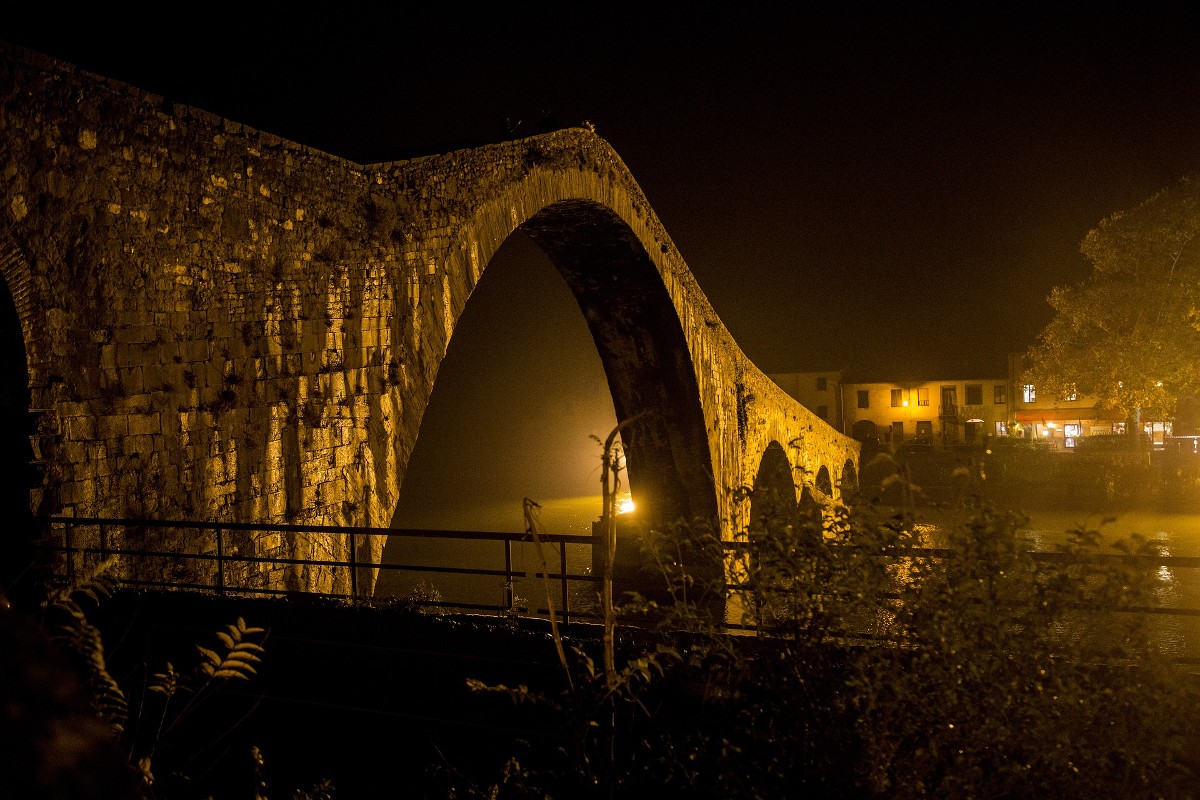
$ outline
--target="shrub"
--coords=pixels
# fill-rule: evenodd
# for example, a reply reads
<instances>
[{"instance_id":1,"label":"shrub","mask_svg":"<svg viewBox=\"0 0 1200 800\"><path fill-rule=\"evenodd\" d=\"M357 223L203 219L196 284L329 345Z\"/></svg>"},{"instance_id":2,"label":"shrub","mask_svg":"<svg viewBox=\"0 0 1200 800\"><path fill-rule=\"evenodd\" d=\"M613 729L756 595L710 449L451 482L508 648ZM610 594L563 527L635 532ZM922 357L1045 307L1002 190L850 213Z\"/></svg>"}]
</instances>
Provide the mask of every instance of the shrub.
<instances>
[{"instance_id":1,"label":"shrub","mask_svg":"<svg viewBox=\"0 0 1200 800\"><path fill-rule=\"evenodd\" d=\"M1167 658L1137 608L1149 604L1156 580L1152 545L1139 538L1106 542L1100 530L1076 529L1056 554L1031 555L1021 544L1019 515L985 507L946 531L942 541L929 542L910 512L891 515L832 506L793 517L760 520L736 548L702 532L690 544L722 554L743 591L742 618L754 626L754 635L738 635L712 618L675 553L679 535L648 537L647 555L661 570L672 601L657 604L632 596L620 609L621 658L613 692L581 648L569 667L576 691L552 695L528 688L474 686L542 706L576 734L572 745L550 753L517 749L497 781L458 789L491 797L585 797L686 794L690 797L1093 797L1108 792L1124 797L1188 797L1198 774L1195 678Z\"/></svg>"}]
</instances>

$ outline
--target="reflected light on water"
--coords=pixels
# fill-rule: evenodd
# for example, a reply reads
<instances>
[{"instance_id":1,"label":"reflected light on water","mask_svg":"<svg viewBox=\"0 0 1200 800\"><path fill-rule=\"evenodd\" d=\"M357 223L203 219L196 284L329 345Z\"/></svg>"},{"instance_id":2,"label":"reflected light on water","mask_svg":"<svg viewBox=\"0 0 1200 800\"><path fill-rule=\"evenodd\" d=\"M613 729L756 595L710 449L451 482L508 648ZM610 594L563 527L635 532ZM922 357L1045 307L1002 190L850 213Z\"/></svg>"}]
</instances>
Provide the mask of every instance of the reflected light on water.
<instances>
[{"instance_id":1,"label":"reflected light on water","mask_svg":"<svg viewBox=\"0 0 1200 800\"><path fill-rule=\"evenodd\" d=\"M1137 534L1156 544L1161 556L1200 556L1200 515L1142 512L1128 512L1108 519L1097 515L1083 518L1061 513L1043 512L1032 516L1026 529L1022 531L1032 550L1053 550L1066 541L1068 530L1080 527L1099 530L1102 534L1102 542L1107 544ZM1200 569L1190 568L1174 569L1164 563L1158 567L1155 574L1159 582L1152 592L1159 608L1200 610ZM1150 627L1165 653L1173 657L1200 657L1200 618L1181 615L1164 615L1151 618Z\"/></svg>"},{"instance_id":2,"label":"reflected light on water","mask_svg":"<svg viewBox=\"0 0 1200 800\"><path fill-rule=\"evenodd\" d=\"M1068 541L1069 531L1079 529L1100 531L1101 552L1116 553L1111 544L1136 534L1155 544L1159 553L1166 557L1200 557L1200 514L1166 513L1134 511L1108 516L1098 514L1086 515L1063 512L1041 511L1028 514L1027 522L1017 532L1029 551L1056 551ZM1200 568L1162 564L1155 568L1156 585L1153 589L1154 605L1163 609L1192 610L1200 611ZM1149 627L1166 654L1173 657L1200 658L1200 616L1173 613L1150 617ZM914 527L919 543L925 546L944 545L944 531L949 525L963 521L957 516L945 517L933 512L925 515Z\"/></svg>"}]
</instances>

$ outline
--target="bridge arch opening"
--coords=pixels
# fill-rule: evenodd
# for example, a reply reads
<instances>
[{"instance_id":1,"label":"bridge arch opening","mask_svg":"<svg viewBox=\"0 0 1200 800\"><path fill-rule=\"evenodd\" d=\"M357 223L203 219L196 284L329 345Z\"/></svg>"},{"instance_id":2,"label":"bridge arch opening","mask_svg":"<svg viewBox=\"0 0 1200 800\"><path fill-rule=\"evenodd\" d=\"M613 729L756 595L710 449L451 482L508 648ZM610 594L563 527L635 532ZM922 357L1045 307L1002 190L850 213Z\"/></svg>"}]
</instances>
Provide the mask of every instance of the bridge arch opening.
<instances>
[{"instance_id":1,"label":"bridge arch opening","mask_svg":"<svg viewBox=\"0 0 1200 800\"><path fill-rule=\"evenodd\" d=\"M522 502L526 496L541 506L538 513L547 533L591 534L591 522L600 516L600 447L590 436L605 437L617 423L600 358L573 297L542 250L520 233L509 237L491 258L457 323L437 375L401 485L391 528L517 532L525 530ZM496 544L447 544L437 558L458 566L496 567L495 558L485 564L480 559L496 555ZM383 552L383 562L409 562L426 557L429 546L417 540L391 539ZM380 575L376 592L380 595L409 595L421 578L384 570Z\"/></svg>"},{"instance_id":2,"label":"bridge arch opening","mask_svg":"<svg viewBox=\"0 0 1200 800\"><path fill-rule=\"evenodd\" d=\"M0 483L0 507L5 509L6 521L3 545L6 555L0 568L0 591L15 603L22 603L40 591L41 576L36 569L33 543L37 535L31 504L31 491L38 481L30 435L34 433L27 352L21 323L10 284L12 278L6 273L0 281L0 421L0 448L4 478ZM17 263L24 265L22 257L14 252L0 252L0 264L7 266Z\"/></svg>"},{"instance_id":3,"label":"bridge arch opening","mask_svg":"<svg viewBox=\"0 0 1200 800\"><path fill-rule=\"evenodd\" d=\"M822 465L818 470L815 479L815 488L827 499L831 499L833 495L833 488L829 470L826 465Z\"/></svg>"},{"instance_id":4,"label":"bridge arch opening","mask_svg":"<svg viewBox=\"0 0 1200 800\"><path fill-rule=\"evenodd\" d=\"M575 394L587 408L588 425L576 423L570 434L583 450L583 459L553 470L559 476L569 471L587 481L594 500L591 519L599 518L600 445L590 437L604 438L620 420L632 420L620 433L625 462L624 483L637 507L626 532L653 527L665 533L681 530L676 522L717 521L717 499L706 427L690 353L679 317L658 269L627 224L607 208L591 202L569 201L548 205L513 232L493 254L457 319L445 358L439 368L401 486L392 526L497 530L495 525L430 524L410 513L432 495L442 496L447 506L473 493L480 462L495 473L519 475L546 459L547 437L521 434L528 427L492 416L500 390L479 392L480 353L494 362L503 351L523 351L537 369L552 360L571 362L564 374L591 384ZM520 406L541 423L562 413L561 407L541 401L564 396L562 387L537 388L528 371L519 376L513 372L506 384L534 390ZM539 499L530 482L516 486L498 487L512 512L508 529L523 530L521 498ZM567 298L554 301L556 317L565 305L581 333L590 357L579 359L580 339L575 330L565 336L544 318L550 296ZM541 259L539 284L522 284L505 260L516 249L524 259ZM504 314L528 313L526 320L502 331L495 326L496 305ZM465 408L451 399L456 393L475 398L475 406ZM505 283L509 297L489 300L488 295ZM443 486L447 481L459 489L456 497L446 497ZM499 445L519 441L520 456ZM388 594L386 572L380 579L379 593ZM443 467L427 473L428 462L442 462ZM618 550L635 559L634 546ZM456 434L438 443L448 428ZM582 452L572 442L571 453Z\"/></svg>"},{"instance_id":5,"label":"bridge arch opening","mask_svg":"<svg viewBox=\"0 0 1200 800\"><path fill-rule=\"evenodd\" d=\"M749 525L752 530L765 530L777 525L795 524L798 520L798 506L796 500L796 487L793 479L791 466L784 449L778 442L771 442L762 455L750 499Z\"/></svg>"},{"instance_id":6,"label":"bridge arch opening","mask_svg":"<svg viewBox=\"0 0 1200 800\"><path fill-rule=\"evenodd\" d=\"M574 200L552 203L519 227L545 252L572 292L585 319L604 369L618 421L633 420L622 432L630 488L637 504L640 523L666 531L678 523L716 525L718 518L717 496L707 431L694 368L680 319L660 273L640 240L613 211L591 201Z\"/></svg>"},{"instance_id":7,"label":"bridge arch opening","mask_svg":"<svg viewBox=\"0 0 1200 800\"><path fill-rule=\"evenodd\" d=\"M839 492L841 499L844 504L851 505L858 499L859 493L858 477L856 468L854 462L848 459L844 463L839 484Z\"/></svg>"}]
</instances>

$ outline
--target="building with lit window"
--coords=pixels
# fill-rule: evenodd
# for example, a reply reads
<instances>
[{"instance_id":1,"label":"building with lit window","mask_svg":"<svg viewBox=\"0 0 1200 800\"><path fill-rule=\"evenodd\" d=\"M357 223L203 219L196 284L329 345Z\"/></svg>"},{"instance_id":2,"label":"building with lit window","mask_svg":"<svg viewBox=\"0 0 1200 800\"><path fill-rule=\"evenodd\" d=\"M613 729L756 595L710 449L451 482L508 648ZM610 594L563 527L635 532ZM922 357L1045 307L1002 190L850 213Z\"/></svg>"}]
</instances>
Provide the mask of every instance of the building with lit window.
<instances>
[{"instance_id":1,"label":"building with lit window","mask_svg":"<svg viewBox=\"0 0 1200 800\"><path fill-rule=\"evenodd\" d=\"M1099 407L1096 397L1071 393L1064 397L1047 396L1045 392L1039 393L1036 385L1022 383L1026 363L1024 354L1010 354L1008 361L1009 389L1012 398L1012 434L1045 442L1053 450L1073 450L1082 437L1125 433L1125 418L1121 413ZM1159 446L1170 432L1170 424L1161 421L1143 421L1154 442Z\"/></svg>"},{"instance_id":2,"label":"building with lit window","mask_svg":"<svg viewBox=\"0 0 1200 800\"><path fill-rule=\"evenodd\" d=\"M982 444L987 436L1006 435L1008 418L1008 381L1004 378L988 378L843 384L844 407L843 412L847 433L861 440L876 438L885 443L898 444L913 439L927 440L936 446L947 447L962 444Z\"/></svg>"},{"instance_id":3,"label":"building with lit window","mask_svg":"<svg viewBox=\"0 0 1200 800\"><path fill-rule=\"evenodd\" d=\"M770 376L781 388L843 432L862 441L877 439L882 442L898 444L913 439L925 439L940 447L961 444L982 444L986 436L1007 434L1009 382L1006 377L971 380L963 379L924 381L845 383L841 372L778 374Z\"/></svg>"},{"instance_id":4,"label":"building with lit window","mask_svg":"<svg viewBox=\"0 0 1200 800\"><path fill-rule=\"evenodd\" d=\"M768 376L783 390L839 430L859 440L896 444L920 438L942 447L964 444L982 444L985 437L1009 435L1038 440L1054 451L1072 452L1082 437L1124 434L1126 422L1122 414L1100 407L1095 397L1080 395L1049 397L1035 386L1022 382L1025 354L1009 354L1007 376L982 379L960 379L890 382L846 382L844 371L787 373ZM1176 420L1142 420L1154 446L1161 447L1169 443L1200 454L1200 398L1181 398Z\"/></svg>"}]
</instances>

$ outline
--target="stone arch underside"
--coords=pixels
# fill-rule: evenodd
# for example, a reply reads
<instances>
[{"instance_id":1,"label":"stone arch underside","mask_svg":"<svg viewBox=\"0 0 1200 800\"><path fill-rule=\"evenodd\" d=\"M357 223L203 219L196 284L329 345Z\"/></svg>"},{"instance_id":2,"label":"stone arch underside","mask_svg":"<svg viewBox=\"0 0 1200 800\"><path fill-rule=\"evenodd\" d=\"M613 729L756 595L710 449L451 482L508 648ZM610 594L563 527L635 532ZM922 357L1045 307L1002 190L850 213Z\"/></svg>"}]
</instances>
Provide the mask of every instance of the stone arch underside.
<instances>
[{"instance_id":1,"label":"stone arch underside","mask_svg":"<svg viewBox=\"0 0 1200 800\"><path fill-rule=\"evenodd\" d=\"M791 465L783 448L778 442L771 442L763 454L755 478L750 500L751 504L749 519L751 529L757 529L773 523L790 524L796 522L798 510L795 485Z\"/></svg>"},{"instance_id":2,"label":"stone arch underside","mask_svg":"<svg viewBox=\"0 0 1200 800\"><path fill-rule=\"evenodd\" d=\"M33 569L35 554L32 544L37 535L34 525L34 512L39 510L44 493L40 491L41 477L35 467L32 441L38 441L37 419L32 411L31 387L34 383L34 357L45 351L33 321L35 309L28 262L7 229L0 228L0 336L0 417L3 421L3 431L0 435L0 450L3 454L4 487L0 492L8 517L3 544L6 554L0 576L0 594L15 600L38 589L39 574Z\"/></svg>"},{"instance_id":3,"label":"stone arch underside","mask_svg":"<svg viewBox=\"0 0 1200 800\"><path fill-rule=\"evenodd\" d=\"M821 465L817 472L815 479L815 488L826 498L831 498L833 495L833 483L830 474L829 468L825 465Z\"/></svg>"},{"instance_id":4,"label":"stone arch underside","mask_svg":"<svg viewBox=\"0 0 1200 800\"><path fill-rule=\"evenodd\" d=\"M611 211L591 202L574 200L550 204L524 223L520 228L545 252L569 286L592 332L608 381L618 422L633 420L620 434L627 457L628 481L643 519L660 525L697 520L715 521L718 511L711 456L697 382L688 346L672 301L655 266L627 225Z\"/></svg>"},{"instance_id":5,"label":"stone arch underside","mask_svg":"<svg viewBox=\"0 0 1200 800\"><path fill-rule=\"evenodd\" d=\"M846 499L852 499L857 497L859 490L858 474L854 461L847 459L843 465L839 485L839 491L842 497Z\"/></svg>"}]
</instances>

